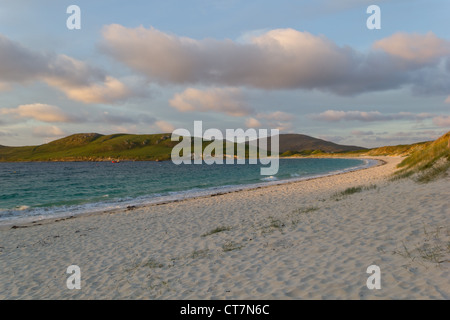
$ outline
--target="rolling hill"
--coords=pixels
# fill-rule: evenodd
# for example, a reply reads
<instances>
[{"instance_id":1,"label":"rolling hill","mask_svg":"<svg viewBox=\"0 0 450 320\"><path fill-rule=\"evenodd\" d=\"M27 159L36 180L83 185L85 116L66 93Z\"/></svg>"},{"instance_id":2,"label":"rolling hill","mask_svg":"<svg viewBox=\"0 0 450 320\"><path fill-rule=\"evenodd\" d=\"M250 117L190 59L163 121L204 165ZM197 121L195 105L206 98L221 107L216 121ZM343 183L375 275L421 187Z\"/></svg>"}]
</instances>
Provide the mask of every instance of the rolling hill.
<instances>
[{"instance_id":1,"label":"rolling hill","mask_svg":"<svg viewBox=\"0 0 450 320\"><path fill-rule=\"evenodd\" d=\"M320 154L321 153L337 153L355 151L367 151L367 149L362 147L342 145L309 136L301 134L279 134L279 151L281 156ZM270 151L271 139L272 138L268 138L267 143Z\"/></svg>"},{"instance_id":2,"label":"rolling hill","mask_svg":"<svg viewBox=\"0 0 450 320\"><path fill-rule=\"evenodd\" d=\"M142 135L122 134L103 135L96 133L83 133L69 136L49 143L36 146L10 147L0 145L0 161L105 161L114 159L139 161L144 160L155 161L170 160L172 148L179 143L171 140L171 133ZM335 155L344 156L354 156L363 155L372 156L395 155L406 156L411 155L413 160L405 160L404 168L412 169L410 163L422 161L421 154L426 158L440 150L445 153L449 150L445 148L450 132L436 141L424 142L409 145L389 146L371 149L367 149L355 146L340 145L331 142L300 134L281 134L279 138L280 156L312 156L316 155L327 156ZM210 143L207 141L203 141L203 148ZM270 137L267 145L270 147ZM248 145L245 153L248 154Z\"/></svg>"},{"instance_id":3,"label":"rolling hill","mask_svg":"<svg viewBox=\"0 0 450 320\"><path fill-rule=\"evenodd\" d=\"M104 135L96 133L83 133L81 134L76 134L38 146L10 147L0 147L0 161L103 161L115 159L126 160L170 160L172 148L179 142L170 140L170 133L160 134L142 135L122 134ZM283 134L279 136L280 140L280 154L287 151L295 153L302 152L310 153L315 151L318 152L331 153L360 150L367 150L363 148L351 146L344 146L308 136L299 134ZM203 142L204 147L210 142Z\"/></svg>"},{"instance_id":4,"label":"rolling hill","mask_svg":"<svg viewBox=\"0 0 450 320\"><path fill-rule=\"evenodd\" d=\"M95 133L88 133L84 134L76 134L38 146L12 147L7 147L0 149L0 161L99 161L115 159L132 160L166 160L170 159L171 148L178 143L170 141L170 134L138 135L123 134L103 135Z\"/></svg>"}]
</instances>

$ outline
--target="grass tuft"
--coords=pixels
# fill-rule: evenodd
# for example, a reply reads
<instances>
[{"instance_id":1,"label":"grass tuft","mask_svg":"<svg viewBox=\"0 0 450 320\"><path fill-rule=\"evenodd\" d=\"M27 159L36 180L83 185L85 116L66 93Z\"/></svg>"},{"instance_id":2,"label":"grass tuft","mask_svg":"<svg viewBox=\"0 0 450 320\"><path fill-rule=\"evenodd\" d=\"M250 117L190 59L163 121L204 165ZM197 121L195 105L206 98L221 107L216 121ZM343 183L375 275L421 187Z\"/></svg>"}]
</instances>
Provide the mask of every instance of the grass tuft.
<instances>
[{"instance_id":1,"label":"grass tuft","mask_svg":"<svg viewBox=\"0 0 450 320\"><path fill-rule=\"evenodd\" d=\"M243 246L236 243L232 241L227 241L222 247L223 251L226 252L232 251L235 250L239 250L244 247Z\"/></svg>"},{"instance_id":2,"label":"grass tuft","mask_svg":"<svg viewBox=\"0 0 450 320\"><path fill-rule=\"evenodd\" d=\"M308 213L313 212L319 210L319 208L317 207L313 207L314 206L310 207L305 207L299 208L293 211L293 213L298 214Z\"/></svg>"},{"instance_id":3,"label":"grass tuft","mask_svg":"<svg viewBox=\"0 0 450 320\"><path fill-rule=\"evenodd\" d=\"M214 234L226 231L230 231L232 228L228 226L221 226L223 227L218 227L202 235L202 237L204 237Z\"/></svg>"},{"instance_id":4,"label":"grass tuft","mask_svg":"<svg viewBox=\"0 0 450 320\"><path fill-rule=\"evenodd\" d=\"M335 198L336 200L337 201L341 199L341 197L345 197L353 194L358 193L369 190L377 189L378 188L377 185L373 184L366 186L362 186L352 187L348 188L343 191L335 193L332 198Z\"/></svg>"}]
</instances>

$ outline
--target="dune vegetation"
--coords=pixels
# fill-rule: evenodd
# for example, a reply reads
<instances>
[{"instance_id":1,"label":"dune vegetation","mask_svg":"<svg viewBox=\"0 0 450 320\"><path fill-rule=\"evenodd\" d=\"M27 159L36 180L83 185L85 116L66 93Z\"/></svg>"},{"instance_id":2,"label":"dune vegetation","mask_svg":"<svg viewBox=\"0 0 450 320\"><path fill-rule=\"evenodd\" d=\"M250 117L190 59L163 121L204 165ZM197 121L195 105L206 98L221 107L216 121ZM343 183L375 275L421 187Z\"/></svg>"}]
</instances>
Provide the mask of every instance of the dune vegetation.
<instances>
[{"instance_id":1,"label":"dune vegetation","mask_svg":"<svg viewBox=\"0 0 450 320\"><path fill-rule=\"evenodd\" d=\"M410 177L419 182L428 182L447 175L450 168L450 132L447 133L435 141L433 142L423 144L419 147L401 162L398 167L401 168L393 175L393 180Z\"/></svg>"}]
</instances>

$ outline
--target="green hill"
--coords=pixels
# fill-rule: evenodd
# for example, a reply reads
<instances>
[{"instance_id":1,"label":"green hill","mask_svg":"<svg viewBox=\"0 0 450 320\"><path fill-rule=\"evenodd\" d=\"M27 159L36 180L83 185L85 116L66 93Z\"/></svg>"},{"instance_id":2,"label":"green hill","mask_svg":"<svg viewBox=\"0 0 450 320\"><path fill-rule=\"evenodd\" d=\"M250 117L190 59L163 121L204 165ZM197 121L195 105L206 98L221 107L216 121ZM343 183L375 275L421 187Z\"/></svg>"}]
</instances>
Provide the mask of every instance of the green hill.
<instances>
[{"instance_id":1,"label":"green hill","mask_svg":"<svg viewBox=\"0 0 450 320\"><path fill-rule=\"evenodd\" d=\"M171 142L171 134L162 134L142 135L122 134L104 135L96 133L84 133L82 134L76 134L45 144L37 146L13 147L0 147L0 161L103 161L116 159L123 160L170 160L172 148L179 143L177 141ZM335 152L362 149L358 147L342 146L322 140L303 135L293 134L288 134L284 135L280 135L280 151L284 152L291 149L297 152L307 152L311 149L311 153L315 154L323 152ZM203 141L203 148L211 142ZM248 144L246 144L246 156L248 156Z\"/></svg>"},{"instance_id":2,"label":"green hill","mask_svg":"<svg viewBox=\"0 0 450 320\"><path fill-rule=\"evenodd\" d=\"M172 148L180 142L171 140L171 133L144 135L123 134L103 135L96 133L84 133L82 134L76 134L38 146L10 147L0 147L0 161L7 161L11 162L22 161L105 161L116 160L149 161L162 161L171 159ZM202 144L203 149L212 142L204 140ZM191 153L193 153L193 138L191 138ZM245 155L248 156L248 146L245 147ZM223 141L224 151L228 142ZM237 149L235 143L234 149L236 155Z\"/></svg>"},{"instance_id":3,"label":"green hill","mask_svg":"<svg viewBox=\"0 0 450 320\"><path fill-rule=\"evenodd\" d=\"M279 134L279 151L281 156L304 155L315 155L325 153L336 153L354 151L367 151L367 149L362 147L354 146L341 145L331 142L309 136L301 134ZM270 136L267 140L267 144L270 148L271 140Z\"/></svg>"},{"instance_id":4,"label":"green hill","mask_svg":"<svg viewBox=\"0 0 450 320\"><path fill-rule=\"evenodd\" d=\"M172 149L178 142L172 142L169 134L139 135L122 134L104 135L93 133L76 134L45 144L37 146L15 147L5 147L0 150L0 161L99 161L115 159L130 160L168 160Z\"/></svg>"},{"instance_id":5,"label":"green hill","mask_svg":"<svg viewBox=\"0 0 450 320\"><path fill-rule=\"evenodd\" d=\"M104 135L96 133L84 133L76 134L38 146L10 147L0 145L0 161L94 161L121 160L170 160L172 148L177 145L178 141L171 141L171 133L143 135L123 134ZM280 152L281 156L354 156L365 155L372 156L395 155L405 156L412 155L401 164L404 168L401 172L405 174L411 170L423 167L426 163L436 161L448 153L448 148L444 149L445 141L450 134L450 132L434 142L425 142L407 145L381 147L368 150L360 147L339 145L334 143L299 134L283 134L279 136ZM203 141L203 148L211 142ZM245 150L248 157L248 143ZM270 146L270 137L267 145Z\"/></svg>"}]
</instances>

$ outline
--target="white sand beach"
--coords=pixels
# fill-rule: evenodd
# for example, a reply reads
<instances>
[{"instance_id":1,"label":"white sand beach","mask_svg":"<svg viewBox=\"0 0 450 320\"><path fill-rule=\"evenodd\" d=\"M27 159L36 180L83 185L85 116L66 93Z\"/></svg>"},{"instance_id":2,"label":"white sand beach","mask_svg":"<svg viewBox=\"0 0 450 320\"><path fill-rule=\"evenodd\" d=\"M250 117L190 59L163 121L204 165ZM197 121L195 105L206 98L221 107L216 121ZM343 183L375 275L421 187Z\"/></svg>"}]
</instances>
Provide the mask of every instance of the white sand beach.
<instances>
[{"instance_id":1,"label":"white sand beach","mask_svg":"<svg viewBox=\"0 0 450 320\"><path fill-rule=\"evenodd\" d=\"M387 164L358 171L304 181L138 208L132 210L82 216L76 218L0 230L0 299L450 299L450 234L449 177L425 184L419 184L409 179L388 181L387 177L394 171L401 157L377 157ZM381 271L381 290L369 290L365 284L369 276L366 272L369 265L378 265ZM68 290L66 268L77 264L81 270L81 290ZM344 196L335 194L356 186L366 186L367 190Z\"/></svg>"}]
</instances>

